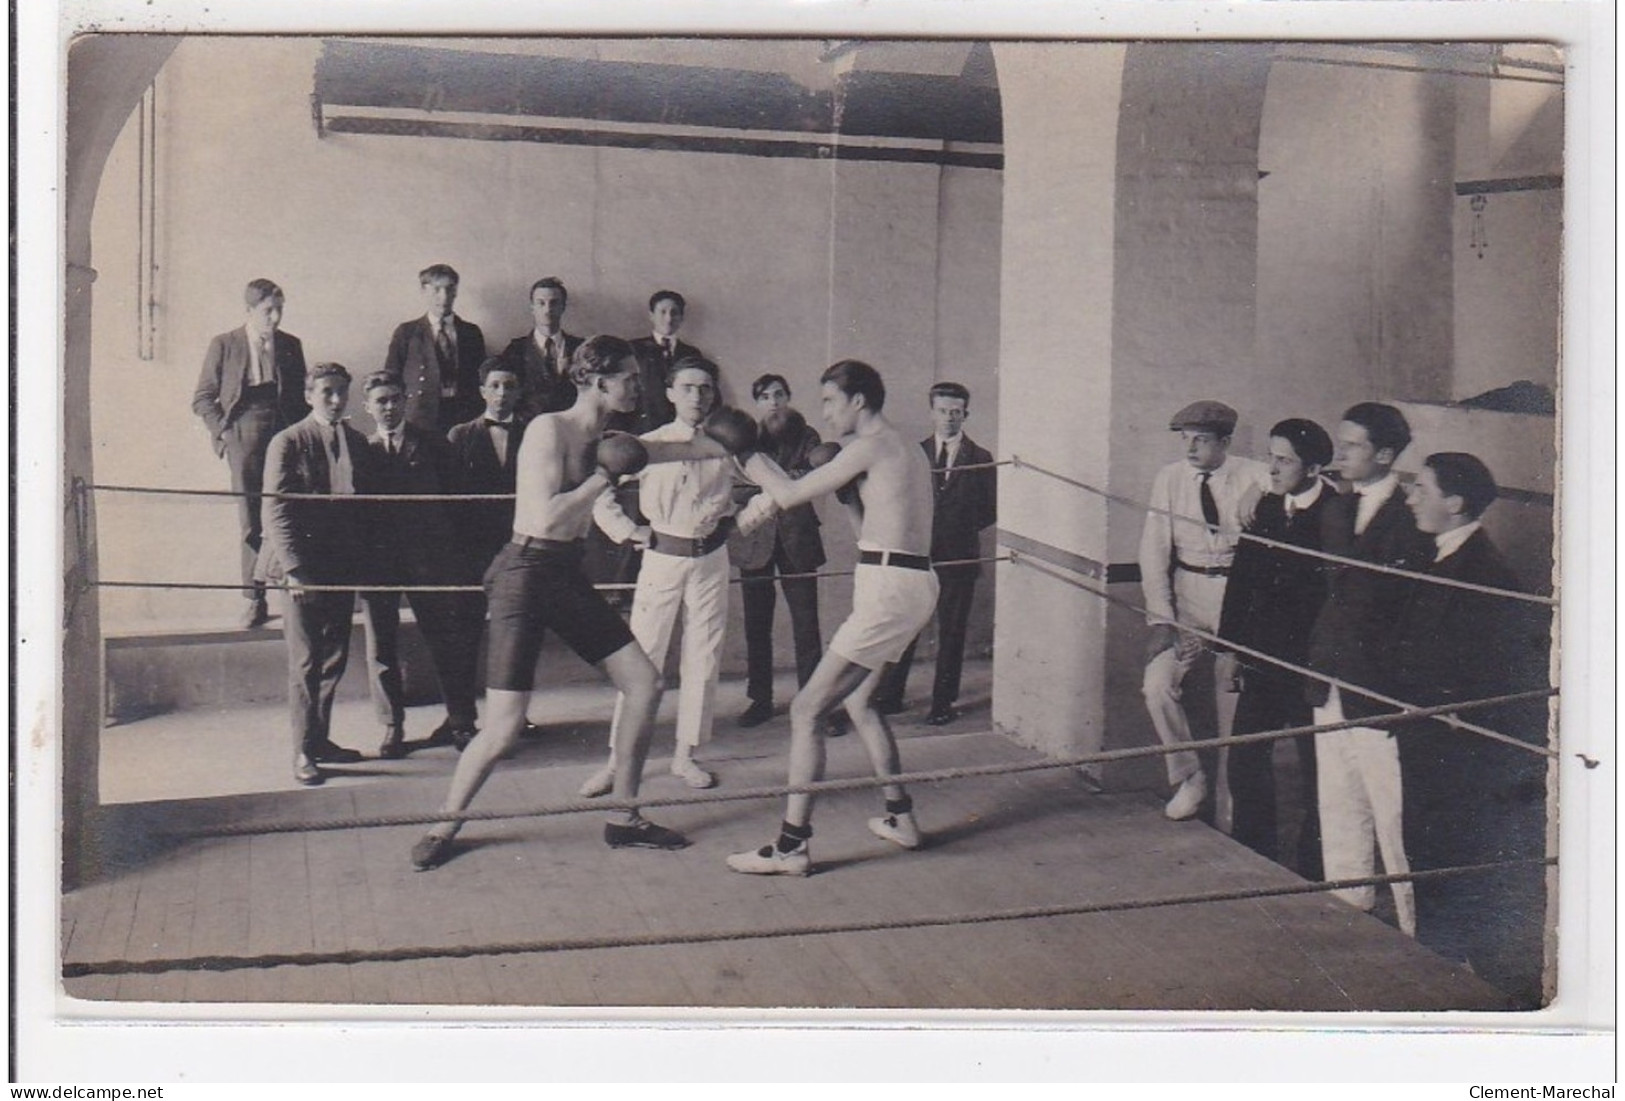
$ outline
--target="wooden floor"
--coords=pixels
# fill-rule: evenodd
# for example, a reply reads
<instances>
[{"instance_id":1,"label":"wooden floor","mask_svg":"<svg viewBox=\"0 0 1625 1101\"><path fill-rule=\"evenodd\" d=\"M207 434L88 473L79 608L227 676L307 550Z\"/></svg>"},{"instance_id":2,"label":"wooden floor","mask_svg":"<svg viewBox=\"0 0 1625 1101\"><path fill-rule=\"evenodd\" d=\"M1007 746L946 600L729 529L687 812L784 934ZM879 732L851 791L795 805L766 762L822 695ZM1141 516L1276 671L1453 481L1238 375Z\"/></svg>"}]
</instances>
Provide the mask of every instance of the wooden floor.
<instances>
[{"instance_id":1,"label":"wooden floor","mask_svg":"<svg viewBox=\"0 0 1625 1101\"><path fill-rule=\"evenodd\" d=\"M913 854L872 838L863 821L878 810L874 792L832 794L819 802L813 851L819 872L806 879L762 879L729 873L724 855L771 840L782 808L773 800L651 810L650 817L688 832L695 844L678 853L607 849L598 814L471 824L456 859L432 873L414 873L406 856L421 826L183 840L162 836L213 823L426 812L441 800L455 751L436 748L401 762L366 762L355 780L312 790L252 792L204 798L158 798L103 807L104 876L63 897L61 935L65 962L472 946L594 937L660 937L731 931L764 935L720 942L150 975L96 975L65 980L70 997L98 1000L568 1007L864 1007L907 1009L1435 1010L1504 1008L1501 995L1381 922L1320 894L1012 921L786 937L772 935L787 926L903 921L1297 883L1296 877L1201 824L1166 822L1154 794L1093 795L1070 769L955 781L916 789L917 814L931 841ZM492 778L477 805L492 808L568 801L603 743L570 728L527 742ZM922 769L1028 759L1033 755L988 732L985 711L946 730L902 724L904 767ZM707 750L725 790L783 782L784 718L751 732L723 723ZM866 772L861 746L851 737L829 743L832 778ZM646 792L687 792L654 760Z\"/></svg>"}]
</instances>

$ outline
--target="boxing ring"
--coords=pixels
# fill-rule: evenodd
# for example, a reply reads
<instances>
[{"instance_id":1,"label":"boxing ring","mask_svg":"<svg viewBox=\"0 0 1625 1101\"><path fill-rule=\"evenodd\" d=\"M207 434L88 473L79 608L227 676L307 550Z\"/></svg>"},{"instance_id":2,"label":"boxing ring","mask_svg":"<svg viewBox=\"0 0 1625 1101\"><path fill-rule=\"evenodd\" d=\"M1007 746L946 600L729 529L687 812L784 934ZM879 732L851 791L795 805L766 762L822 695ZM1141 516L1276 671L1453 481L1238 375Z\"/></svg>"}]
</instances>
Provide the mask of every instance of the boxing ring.
<instances>
[{"instance_id":1,"label":"boxing ring","mask_svg":"<svg viewBox=\"0 0 1625 1101\"><path fill-rule=\"evenodd\" d=\"M1103 794L1079 770L1162 757L1184 746L1136 745L1065 755L1035 753L990 730L900 737L905 773L887 779L915 787L927 843L919 853L878 852L857 811L880 785L851 738L830 745L829 779L793 788L782 783L786 742L741 746L722 789L673 795L649 786L634 805L663 808L697 843L681 853L606 852L596 829L571 829L577 815L629 807L631 802L573 797L574 770L501 768L471 809L455 816L433 812L451 772L356 788L103 811L104 829L118 829L128 866L64 896L61 973L68 995L93 1000L232 1001L477 1005L809 1008L1434 1010L1506 1008L1504 995L1380 920L1330 897L1334 890L1545 868L1549 896L1556 856L1310 883L1201 824L1167 822L1146 793ZM1379 716L1201 740L1203 750L1436 719L1465 737L1489 739L1555 762L1555 744L1531 744L1462 716L1559 694L1553 687L1427 708L1374 693L1181 624L1204 641L1380 701ZM757 880L728 873L722 855L756 839L789 792L820 794L818 873L806 880ZM1009 547L978 562L1044 579L1059 600L1100 601L1143 617L1146 610L1094 579ZM413 874L406 857L418 826L455 817L468 823L455 860L429 874ZM1417 574L1242 534L1240 538L1327 560L1552 608L1557 599ZM1155 512L1145 504L1012 456L994 463L1010 479L1044 479L1122 507ZM94 582L105 588L241 589L239 583L117 579ZM230 492L96 484L83 492L232 497ZM473 586L308 586L346 591L468 591ZM462 495L420 501L504 500Z\"/></svg>"}]
</instances>

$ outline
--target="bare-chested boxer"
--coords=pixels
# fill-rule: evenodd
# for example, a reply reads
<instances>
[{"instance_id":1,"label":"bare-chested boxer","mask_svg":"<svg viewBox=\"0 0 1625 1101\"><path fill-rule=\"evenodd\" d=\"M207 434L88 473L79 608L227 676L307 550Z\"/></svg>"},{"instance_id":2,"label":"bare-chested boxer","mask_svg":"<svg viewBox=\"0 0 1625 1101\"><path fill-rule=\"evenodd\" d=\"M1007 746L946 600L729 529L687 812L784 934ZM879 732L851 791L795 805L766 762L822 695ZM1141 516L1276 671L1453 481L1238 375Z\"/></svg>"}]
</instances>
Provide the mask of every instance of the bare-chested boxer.
<instances>
[{"instance_id":1,"label":"bare-chested boxer","mask_svg":"<svg viewBox=\"0 0 1625 1101\"><path fill-rule=\"evenodd\" d=\"M635 799L649 745L653 714L659 695L659 675L625 624L590 583L581 569L583 545L596 499L622 475L636 472L643 450L651 463L718 456L717 444L665 443L614 435L600 444L610 413L636 410L639 399L638 364L630 344L614 336L595 336L578 347L569 370L578 395L570 409L540 416L528 424L518 456L514 534L486 572L490 619L488 650L486 724L460 757L443 809L450 814L466 809L499 760L515 742L523 729L544 630L551 629L586 662L599 667L624 697L622 738L614 785L616 798ZM616 813L605 827L605 840L611 847L683 848L689 843L680 833L644 820L635 809ZM411 850L412 864L421 872L448 860L461 820L436 824Z\"/></svg>"},{"instance_id":2,"label":"bare-chested boxer","mask_svg":"<svg viewBox=\"0 0 1625 1101\"><path fill-rule=\"evenodd\" d=\"M938 597L938 582L929 562L934 494L929 461L917 443L903 437L882 413L886 389L877 371L866 363L843 359L822 374L822 413L833 436L841 440L841 452L800 479L792 480L767 458L753 455L744 469L783 510L839 490L857 526L860 557L855 576L852 613L833 636L813 675L792 701L788 783L795 786L822 779L826 748L818 719L842 701L879 777L886 778L900 772L897 744L887 722L870 704L884 666L896 660L931 617ZM727 857L728 867L741 873L805 875L812 869L808 847L813 798L808 794L791 794L777 842ZM867 822L876 836L912 850L922 843L909 796L900 784L883 786L886 813Z\"/></svg>"}]
</instances>

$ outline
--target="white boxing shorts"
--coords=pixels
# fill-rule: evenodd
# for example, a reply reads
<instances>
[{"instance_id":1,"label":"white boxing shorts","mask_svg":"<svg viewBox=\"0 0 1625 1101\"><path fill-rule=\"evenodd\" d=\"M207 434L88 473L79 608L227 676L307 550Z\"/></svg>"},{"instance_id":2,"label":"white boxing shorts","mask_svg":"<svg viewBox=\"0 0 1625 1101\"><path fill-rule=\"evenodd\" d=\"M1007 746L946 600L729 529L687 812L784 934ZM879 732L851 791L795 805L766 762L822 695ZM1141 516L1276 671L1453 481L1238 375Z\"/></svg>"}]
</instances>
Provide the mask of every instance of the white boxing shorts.
<instances>
[{"instance_id":1,"label":"white boxing shorts","mask_svg":"<svg viewBox=\"0 0 1625 1101\"><path fill-rule=\"evenodd\" d=\"M859 666L875 671L898 659L932 617L938 600L939 584L934 570L860 564L855 569L852 612L835 633L829 645L831 651Z\"/></svg>"}]
</instances>

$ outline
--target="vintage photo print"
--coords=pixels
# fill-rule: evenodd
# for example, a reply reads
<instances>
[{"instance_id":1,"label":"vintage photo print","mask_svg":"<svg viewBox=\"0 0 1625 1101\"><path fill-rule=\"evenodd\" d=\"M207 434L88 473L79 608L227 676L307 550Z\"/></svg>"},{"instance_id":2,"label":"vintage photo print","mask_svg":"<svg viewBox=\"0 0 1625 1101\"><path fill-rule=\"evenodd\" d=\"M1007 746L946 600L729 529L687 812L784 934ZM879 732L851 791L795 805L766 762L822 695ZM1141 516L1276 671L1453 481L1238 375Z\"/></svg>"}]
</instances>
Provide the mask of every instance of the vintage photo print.
<instances>
[{"instance_id":1,"label":"vintage photo print","mask_svg":"<svg viewBox=\"0 0 1625 1101\"><path fill-rule=\"evenodd\" d=\"M669 1077L874 1075L867 1044L906 1025L911 1073L941 1076L966 1056L1020 1078L1035 1044L1077 1077L1112 1027L1142 1028L1116 1077L1162 1077L1173 1039L1207 1053L1214 1079L1251 1075L1230 1046L1296 1044L1297 1076L1468 1077L1556 1050L1588 1068L1611 1018L1611 591L1601 446L1611 431L1611 131L1599 138L1613 56L1598 4L1407 4L1396 23L1308 4L1301 24L1247 9L1081 12L890 4L810 13L772 4L743 24L700 2L668 12L349 10L304 4L246 17L81 3L23 29L24 102L61 125L20 160L18 394L19 692L13 732L20 1075L74 1077L73 1052L98 1049L135 1077L412 1077L434 1042L505 1052L498 1076L639 1076L624 1050L716 1052ZM225 1029L277 1049L314 1043L316 1063L247 1065L183 1041ZM780 1062L795 1047L853 1053L849 1071ZM1387 1071L1360 1055L1370 1028L1386 1031ZM324 1050L365 1033L342 1072Z\"/></svg>"}]
</instances>

